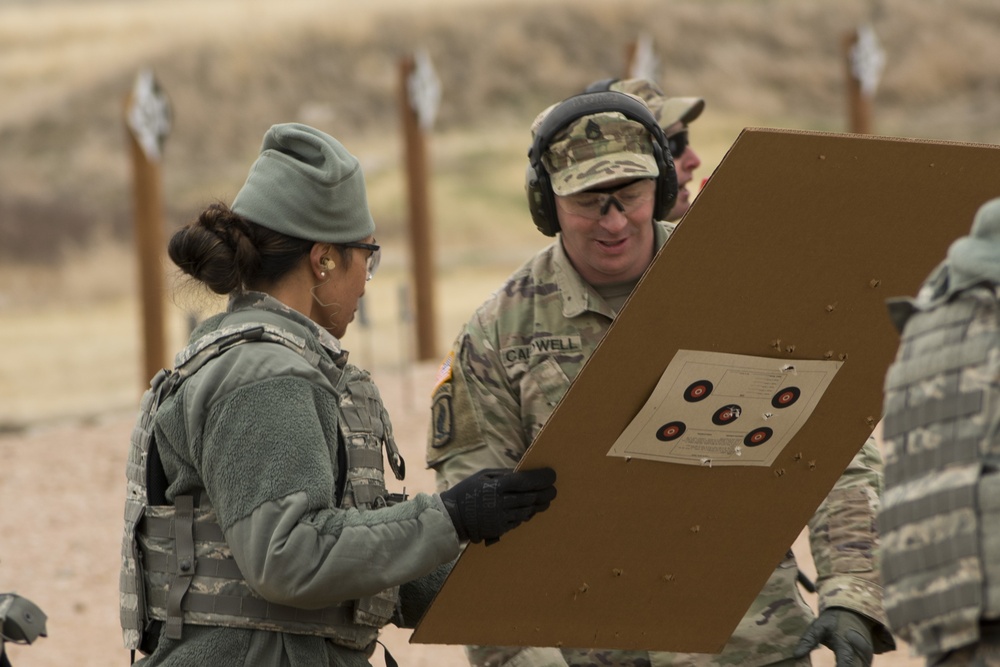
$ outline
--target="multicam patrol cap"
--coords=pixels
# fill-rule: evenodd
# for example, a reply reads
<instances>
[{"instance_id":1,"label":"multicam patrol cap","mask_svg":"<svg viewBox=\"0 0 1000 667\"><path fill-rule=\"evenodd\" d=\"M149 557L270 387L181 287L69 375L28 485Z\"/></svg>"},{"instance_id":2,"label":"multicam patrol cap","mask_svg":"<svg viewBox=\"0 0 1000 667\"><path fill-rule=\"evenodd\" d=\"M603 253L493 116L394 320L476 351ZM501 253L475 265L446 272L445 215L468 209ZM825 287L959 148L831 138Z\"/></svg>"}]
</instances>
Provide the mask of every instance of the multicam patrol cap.
<instances>
[{"instance_id":1,"label":"multicam patrol cap","mask_svg":"<svg viewBox=\"0 0 1000 667\"><path fill-rule=\"evenodd\" d=\"M600 112L580 118L555 134L541 158L549 177L553 192L561 196L569 195L619 179L657 178L659 171L654 155L652 139L646 127L618 112ZM533 135L546 117L557 104L540 113L532 125Z\"/></svg>"},{"instance_id":2,"label":"multicam patrol cap","mask_svg":"<svg viewBox=\"0 0 1000 667\"><path fill-rule=\"evenodd\" d=\"M679 122L684 125L688 125L700 116L705 106L704 99L696 97L667 97L663 90L653 82L646 79L635 78L612 81L609 85L609 90L627 93L637 96L644 100L651 110L661 127L665 130Z\"/></svg>"}]
</instances>

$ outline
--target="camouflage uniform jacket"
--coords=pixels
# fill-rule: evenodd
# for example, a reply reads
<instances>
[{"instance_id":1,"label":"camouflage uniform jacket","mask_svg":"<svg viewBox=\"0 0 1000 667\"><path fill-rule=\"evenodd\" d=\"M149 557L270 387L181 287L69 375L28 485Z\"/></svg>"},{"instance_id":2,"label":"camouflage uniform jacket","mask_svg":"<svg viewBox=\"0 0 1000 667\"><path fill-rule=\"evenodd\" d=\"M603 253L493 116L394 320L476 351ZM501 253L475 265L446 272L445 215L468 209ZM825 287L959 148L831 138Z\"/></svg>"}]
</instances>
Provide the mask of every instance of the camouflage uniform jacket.
<instances>
[{"instance_id":1,"label":"camouflage uniform jacket","mask_svg":"<svg viewBox=\"0 0 1000 667\"><path fill-rule=\"evenodd\" d=\"M434 396L434 407L427 451L427 463L436 470L440 488L446 488L482 468L514 467L609 328L615 314L605 301L578 275L557 240L521 267L471 318L442 365ZM873 439L868 439L810 522L811 546L817 568L820 607L843 606L885 624L875 560L877 538L874 525L881 489L881 458ZM788 658L814 616L796 587L797 565L790 551L762 590L720 655L601 651L559 651L555 649L526 649L510 665L618 664L635 665L765 665ZM486 648L470 648L473 663L497 665L517 651L500 652ZM657 222L656 247L661 248L676 225ZM878 633L887 637L883 626Z\"/></svg>"},{"instance_id":2,"label":"camouflage uniform jacket","mask_svg":"<svg viewBox=\"0 0 1000 667\"><path fill-rule=\"evenodd\" d=\"M204 365L161 404L154 421L156 443L169 484L166 495L169 502L182 495L209 500L241 574L253 591L271 603L313 610L364 597L435 573L459 554L458 536L439 496L423 494L391 506L364 511L340 506L336 497L338 474L345 466L339 432L341 409L327 377L298 353L280 344L256 342L232 348ZM161 636L157 648L141 665L204 664L221 667L240 665L367 665L374 643L365 650L349 649L323 637L251 629L185 624L180 641ZM228 312L212 317L193 334L192 340L211 330L253 320L273 325L303 339L308 347L344 368L347 360L338 340L304 316L259 292L233 299ZM369 409L382 408L376 391Z\"/></svg>"}]
</instances>

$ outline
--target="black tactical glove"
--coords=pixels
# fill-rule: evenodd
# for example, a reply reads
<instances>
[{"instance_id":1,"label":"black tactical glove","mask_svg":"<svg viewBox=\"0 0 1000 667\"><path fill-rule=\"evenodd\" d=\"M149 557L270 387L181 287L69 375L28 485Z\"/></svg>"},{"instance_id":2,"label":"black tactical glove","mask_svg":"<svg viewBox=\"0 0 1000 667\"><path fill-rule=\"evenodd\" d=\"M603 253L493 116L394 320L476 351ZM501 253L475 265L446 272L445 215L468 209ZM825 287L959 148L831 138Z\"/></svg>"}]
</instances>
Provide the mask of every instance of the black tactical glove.
<instances>
[{"instance_id":1,"label":"black tactical glove","mask_svg":"<svg viewBox=\"0 0 1000 667\"><path fill-rule=\"evenodd\" d=\"M833 651L837 667L871 667L874 650L872 634L872 621L861 615L845 608L831 607L822 611L820 615L810 626L802 637L794 652L794 657L798 659L806 656L821 643Z\"/></svg>"},{"instance_id":2,"label":"black tactical glove","mask_svg":"<svg viewBox=\"0 0 1000 667\"><path fill-rule=\"evenodd\" d=\"M485 469L473 475L440 494L457 531L460 540L475 542L486 540L487 545L497 541L502 534L547 508L556 495L554 484L556 477L555 471L549 467L526 471L513 471L501 469Z\"/></svg>"}]
</instances>

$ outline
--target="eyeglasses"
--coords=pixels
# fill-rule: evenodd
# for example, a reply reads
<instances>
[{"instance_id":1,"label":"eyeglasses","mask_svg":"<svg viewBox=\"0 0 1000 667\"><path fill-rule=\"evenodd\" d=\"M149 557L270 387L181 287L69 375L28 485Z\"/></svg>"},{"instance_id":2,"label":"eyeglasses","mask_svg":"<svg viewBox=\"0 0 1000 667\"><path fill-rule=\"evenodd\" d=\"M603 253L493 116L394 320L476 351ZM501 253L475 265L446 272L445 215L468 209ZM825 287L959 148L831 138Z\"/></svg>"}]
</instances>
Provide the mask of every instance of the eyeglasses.
<instances>
[{"instance_id":1,"label":"eyeglasses","mask_svg":"<svg viewBox=\"0 0 1000 667\"><path fill-rule=\"evenodd\" d=\"M671 154L672 158L677 159L682 155L689 145L687 128L667 137L667 142L668 148Z\"/></svg>"},{"instance_id":2,"label":"eyeglasses","mask_svg":"<svg viewBox=\"0 0 1000 667\"><path fill-rule=\"evenodd\" d=\"M607 214L612 204L623 214L628 215L653 200L655 193L655 182L651 179L639 179L616 187L600 189L595 188L576 194L556 197L557 205L568 213L592 220L599 220Z\"/></svg>"},{"instance_id":3,"label":"eyeglasses","mask_svg":"<svg viewBox=\"0 0 1000 667\"><path fill-rule=\"evenodd\" d=\"M345 242L338 244L344 247L365 249L371 251L366 260L366 268L367 274L366 281L370 281L378 267L380 262L381 254L380 246L375 243L353 242Z\"/></svg>"}]
</instances>

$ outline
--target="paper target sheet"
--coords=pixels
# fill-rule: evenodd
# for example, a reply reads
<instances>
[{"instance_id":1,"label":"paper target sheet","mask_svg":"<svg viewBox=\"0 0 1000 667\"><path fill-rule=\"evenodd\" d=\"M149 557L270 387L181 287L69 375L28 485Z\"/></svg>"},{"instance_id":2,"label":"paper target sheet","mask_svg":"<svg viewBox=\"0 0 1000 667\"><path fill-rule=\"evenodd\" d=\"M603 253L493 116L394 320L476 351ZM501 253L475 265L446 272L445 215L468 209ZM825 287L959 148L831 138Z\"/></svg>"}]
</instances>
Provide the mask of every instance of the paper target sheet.
<instances>
[{"instance_id":1,"label":"paper target sheet","mask_svg":"<svg viewBox=\"0 0 1000 667\"><path fill-rule=\"evenodd\" d=\"M650 397L613 445L607 455L703 466L769 466L810 416L843 362L815 360L788 360L680 349L670 362Z\"/></svg>"}]
</instances>

